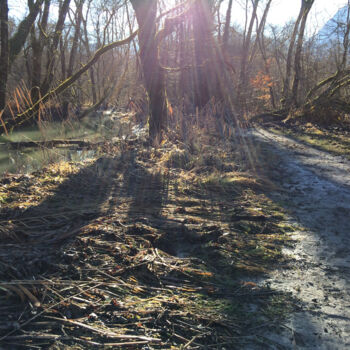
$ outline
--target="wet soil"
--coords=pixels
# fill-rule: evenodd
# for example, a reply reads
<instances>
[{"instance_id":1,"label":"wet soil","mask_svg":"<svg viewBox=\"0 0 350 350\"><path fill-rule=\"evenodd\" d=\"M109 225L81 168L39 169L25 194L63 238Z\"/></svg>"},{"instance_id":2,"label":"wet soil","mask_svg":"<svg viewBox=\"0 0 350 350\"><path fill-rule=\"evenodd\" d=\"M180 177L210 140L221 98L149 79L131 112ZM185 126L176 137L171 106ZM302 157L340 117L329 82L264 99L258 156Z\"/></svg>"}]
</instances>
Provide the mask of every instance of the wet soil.
<instances>
[{"instance_id":1,"label":"wet soil","mask_svg":"<svg viewBox=\"0 0 350 350\"><path fill-rule=\"evenodd\" d=\"M293 249L285 249L285 253L292 258L290 264L276 269L264 283L269 283L272 287L282 291L289 291L300 300L300 310L291 314L287 321L281 325L282 334L270 334L269 338L273 339L282 346L292 349L350 349L350 162L343 158L315 149L288 137L260 129L252 133L254 141L260 143L265 157L273 159L274 169L270 174L271 181L280 186L281 190L270 194L271 198L281 203L289 213L291 223L300 227L291 235L297 242Z\"/></svg>"}]
</instances>

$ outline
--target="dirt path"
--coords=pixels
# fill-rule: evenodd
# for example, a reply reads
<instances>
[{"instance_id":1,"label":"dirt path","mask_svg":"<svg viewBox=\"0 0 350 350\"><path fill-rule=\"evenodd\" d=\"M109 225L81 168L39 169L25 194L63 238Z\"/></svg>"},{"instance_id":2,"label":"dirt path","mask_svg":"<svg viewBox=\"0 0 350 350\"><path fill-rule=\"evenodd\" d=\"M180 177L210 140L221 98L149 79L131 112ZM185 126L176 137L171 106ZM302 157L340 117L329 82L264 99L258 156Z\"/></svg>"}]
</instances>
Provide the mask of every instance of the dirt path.
<instances>
[{"instance_id":1,"label":"dirt path","mask_svg":"<svg viewBox=\"0 0 350 350\"><path fill-rule=\"evenodd\" d=\"M282 334L272 339L288 348L297 349L350 349L350 163L339 157L317 150L284 136L280 136L261 129L253 132L254 139L262 143L264 149L279 160L279 166L275 169L272 180L283 188L282 192L270 194L274 199L282 203L289 212L292 220L301 227L293 236L298 242L294 249L285 251L295 260L287 269L284 267L275 271L267 282L274 288L292 292L302 303L302 309L294 313L283 326Z\"/></svg>"}]
</instances>

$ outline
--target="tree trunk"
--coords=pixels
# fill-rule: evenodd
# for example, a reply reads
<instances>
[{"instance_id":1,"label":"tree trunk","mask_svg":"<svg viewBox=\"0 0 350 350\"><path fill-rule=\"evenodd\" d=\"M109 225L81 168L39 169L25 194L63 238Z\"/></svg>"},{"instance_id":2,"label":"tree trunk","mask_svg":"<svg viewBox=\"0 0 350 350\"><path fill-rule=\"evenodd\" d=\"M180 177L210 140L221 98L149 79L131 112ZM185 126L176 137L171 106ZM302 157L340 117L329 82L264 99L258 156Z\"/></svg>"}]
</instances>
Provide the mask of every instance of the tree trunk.
<instances>
[{"instance_id":1,"label":"tree trunk","mask_svg":"<svg viewBox=\"0 0 350 350\"><path fill-rule=\"evenodd\" d=\"M25 43L31 28L36 19L39 12L42 4L44 0L37 0L35 4L32 4L29 8L29 13L20 23L17 28L16 32L9 40L9 66L11 66L15 59L22 49Z\"/></svg>"},{"instance_id":2,"label":"tree trunk","mask_svg":"<svg viewBox=\"0 0 350 350\"><path fill-rule=\"evenodd\" d=\"M272 0L268 0L260 23L257 29L255 46L256 45L258 45L264 62L264 66L265 72L270 78L271 74L266 50L265 39L265 34L264 36L265 27L267 16L271 6ZM273 86L272 84L269 88L271 105L273 109L276 109L276 100ZM252 63L253 55L252 53L250 60L250 64ZM253 53L254 53L256 49L254 47L253 49Z\"/></svg>"},{"instance_id":3,"label":"tree trunk","mask_svg":"<svg viewBox=\"0 0 350 350\"><path fill-rule=\"evenodd\" d=\"M157 0L131 0L131 3L134 9L139 27L139 34L140 58L142 67L145 86L148 94L149 100L150 115L149 122L149 136L152 141L161 138L162 131L165 130L167 121L167 103L166 94L164 86L164 74L161 68L158 55L158 40L156 40L156 27L157 5Z\"/></svg>"},{"instance_id":4,"label":"tree trunk","mask_svg":"<svg viewBox=\"0 0 350 350\"><path fill-rule=\"evenodd\" d=\"M299 84L301 77L301 57L304 35L307 18L313 4L314 0L303 0L303 13L299 31L296 49L295 55L294 66L295 72L292 90L291 102L293 106L298 107L298 90Z\"/></svg>"},{"instance_id":5,"label":"tree trunk","mask_svg":"<svg viewBox=\"0 0 350 350\"><path fill-rule=\"evenodd\" d=\"M289 108L291 102L290 101L290 85L292 69L292 61L294 49L295 44L299 28L300 23L303 16L304 9L303 6L304 0L302 0L302 5L297 19L294 25L293 32L291 37L287 55L286 66L286 70L284 82L282 96L283 94L282 106L285 108Z\"/></svg>"},{"instance_id":6,"label":"tree trunk","mask_svg":"<svg viewBox=\"0 0 350 350\"><path fill-rule=\"evenodd\" d=\"M15 34L9 39L8 36L8 4L7 0L1 0L0 5L1 36L0 79L0 110L4 109L6 102L6 90L8 75L11 66L15 59L22 49L30 32L30 29L34 22L40 10L43 0L37 0L36 3L30 3L29 13L20 23Z\"/></svg>"},{"instance_id":7,"label":"tree trunk","mask_svg":"<svg viewBox=\"0 0 350 350\"><path fill-rule=\"evenodd\" d=\"M66 72L66 58L65 54L66 46L63 41L62 36L60 39L59 45L60 51L60 55L61 73L61 78L63 82L66 78L67 77ZM91 55L90 53L89 58Z\"/></svg>"},{"instance_id":8,"label":"tree trunk","mask_svg":"<svg viewBox=\"0 0 350 350\"><path fill-rule=\"evenodd\" d=\"M344 70L345 69L347 64L347 60L349 48L349 44L350 24L350 1L348 0L347 9L346 28L344 35L343 42L343 48L344 48L342 60L340 68L340 70Z\"/></svg>"},{"instance_id":9,"label":"tree trunk","mask_svg":"<svg viewBox=\"0 0 350 350\"><path fill-rule=\"evenodd\" d=\"M75 30L72 44L71 51L69 59L67 71L66 73L69 78L73 73L74 66L76 58L79 41L81 28L82 16L82 9L84 2L84 0L80 0L77 6L75 17ZM68 95L66 99L63 103L62 109L62 113L64 118L68 116L69 102L69 97Z\"/></svg>"},{"instance_id":10,"label":"tree trunk","mask_svg":"<svg viewBox=\"0 0 350 350\"><path fill-rule=\"evenodd\" d=\"M253 28L259 2L259 0L252 0L253 5L252 14L249 23L248 30L245 35L243 40L242 55L241 61L240 76L238 90L238 101L241 113L244 115L247 111L247 106L246 99L247 101L248 79L248 72L249 64L248 60L252 37ZM248 11L248 8L245 10Z\"/></svg>"},{"instance_id":11,"label":"tree trunk","mask_svg":"<svg viewBox=\"0 0 350 350\"><path fill-rule=\"evenodd\" d=\"M46 72L45 77L41 86L41 94L44 95L48 92L53 81L54 75L54 68L56 60L56 54L60 38L62 34L63 29L66 16L69 9L70 0L64 0L61 7L59 11L58 18L55 29L51 45L49 46L48 55L48 61L46 67Z\"/></svg>"},{"instance_id":12,"label":"tree trunk","mask_svg":"<svg viewBox=\"0 0 350 350\"><path fill-rule=\"evenodd\" d=\"M86 13L86 18L82 17L83 28L84 36L83 42L86 50L89 57L91 56L91 52L89 43L89 39L87 27L87 20L90 7L90 3L89 3L87 12ZM94 69L92 66L89 71L91 83L91 86L92 100L94 106L97 102L96 84L95 79Z\"/></svg>"},{"instance_id":13,"label":"tree trunk","mask_svg":"<svg viewBox=\"0 0 350 350\"><path fill-rule=\"evenodd\" d=\"M257 50L257 48L263 40L264 38L264 34L266 22L267 17L271 6L272 0L268 0L265 7L263 14L259 23L257 14L255 14L256 26L256 30L255 39L251 54L249 58L249 62L248 65L251 66Z\"/></svg>"},{"instance_id":14,"label":"tree trunk","mask_svg":"<svg viewBox=\"0 0 350 350\"><path fill-rule=\"evenodd\" d=\"M195 105L200 109L204 107L209 102L211 95L210 85L217 87L217 84L213 68L214 61L212 35L211 36L212 22L209 0L197 0L193 6L193 24L194 38L195 70L194 84L195 86Z\"/></svg>"},{"instance_id":15,"label":"tree trunk","mask_svg":"<svg viewBox=\"0 0 350 350\"><path fill-rule=\"evenodd\" d=\"M9 62L8 38L8 5L7 0L1 0L0 5L0 35L1 41L0 64L0 112L5 108L6 102L6 90L8 74Z\"/></svg>"},{"instance_id":16,"label":"tree trunk","mask_svg":"<svg viewBox=\"0 0 350 350\"><path fill-rule=\"evenodd\" d=\"M31 88L31 93L32 103L34 103L39 99L40 95L41 78L42 70L42 59L44 47L45 37L45 32L47 28L49 12L50 4L50 0L45 0L45 3L42 18L40 24L38 26L39 34L39 38L36 37L35 28L33 25L32 30L31 40L32 44L32 63Z\"/></svg>"},{"instance_id":17,"label":"tree trunk","mask_svg":"<svg viewBox=\"0 0 350 350\"><path fill-rule=\"evenodd\" d=\"M232 8L233 0L229 0L229 2L226 14L226 20L224 29L223 40L223 47L224 55L227 51L227 47L229 39L229 35L231 18Z\"/></svg>"}]
</instances>

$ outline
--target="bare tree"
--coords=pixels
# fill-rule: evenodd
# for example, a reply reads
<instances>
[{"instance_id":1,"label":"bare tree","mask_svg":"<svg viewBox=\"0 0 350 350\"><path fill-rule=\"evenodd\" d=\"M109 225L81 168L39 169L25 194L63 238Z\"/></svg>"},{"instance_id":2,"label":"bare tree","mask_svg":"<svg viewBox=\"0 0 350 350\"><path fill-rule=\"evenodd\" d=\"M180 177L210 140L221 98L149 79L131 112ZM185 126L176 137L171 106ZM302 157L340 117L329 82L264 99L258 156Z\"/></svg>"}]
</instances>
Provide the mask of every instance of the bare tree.
<instances>
[{"instance_id":1,"label":"bare tree","mask_svg":"<svg viewBox=\"0 0 350 350\"><path fill-rule=\"evenodd\" d=\"M75 72L63 82L40 98L38 101L21 113L16 116L15 124L19 125L32 118L37 112L40 108L41 104L45 103L54 97L59 95L71 86L99 60L102 55L115 48L123 46L130 43L136 36L138 32L133 32L128 38L111 43L100 48L94 53L87 63L83 65L79 70ZM7 121L5 124L5 128L11 122Z\"/></svg>"},{"instance_id":2,"label":"bare tree","mask_svg":"<svg viewBox=\"0 0 350 350\"><path fill-rule=\"evenodd\" d=\"M51 0L45 0L43 13L36 29L34 23L31 30L31 38L32 60L31 89L31 97L33 102L36 102L40 96L40 91L42 71L42 66L43 54L44 48L47 43L47 29Z\"/></svg>"},{"instance_id":3,"label":"bare tree","mask_svg":"<svg viewBox=\"0 0 350 350\"><path fill-rule=\"evenodd\" d=\"M134 9L139 26L139 36L140 56L144 79L145 84L149 99L150 110L149 129L150 138L153 140L157 138L161 135L161 131L165 129L167 120L167 104L164 83L164 73L161 68L158 55L158 43L156 39L157 27L156 29L157 9L157 0L131 0L131 3Z\"/></svg>"},{"instance_id":4,"label":"bare tree","mask_svg":"<svg viewBox=\"0 0 350 350\"><path fill-rule=\"evenodd\" d=\"M0 111L4 110L6 103L6 90L8 75L9 58L8 43L8 5L7 0L0 1L0 37L1 41L0 64Z\"/></svg>"},{"instance_id":5,"label":"bare tree","mask_svg":"<svg viewBox=\"0 0 350 350\"><path fill-rule=\"evenodd\" d=\"M289 45L286 63L286 68L283 91L283 98L282 103L285 108L289 109L293 105L297 104L297 95L301 72L301 55L303 42L306 23L308 15L315 0L302 0L300 9L299 14L295 23ZM293 82L292 91L290 85L292 75L293 59L293 53L294 55L294 78ZM294 48L296 44L295 53Z\"/></svg>"},{"instance_id":6,"label":"bare tree","mask_svg":"<svg viewBox=\"0 0 350 350\"><path fill-rule=\"evenodd\" d=\"M52 83L54 79L54 70L56 62L57 55L57 51L60 40L63 30L66 17L69 10L70 0L64 0L60 7L56 24L55 29L52 35L52 39L49 45L47 56L48 58L46 66L46 70L45 75L43 81L41 85L41 95L45 95L49 90Z\"/></svg>"},{"instance_id":7,"label":"bare tree","mask_svg":"<svg viewBox=\"0 0 350 350\"><path fill-rule=\"evenodd\" d=\"M227 47L229 39L230 26L231 20L231 14L232 10L233 0L229 0L229 1L226 13L226 18L224 30L223 39L222 38L223 46L223 51L226 52L227 52Z\"/></svg>"},{"instance_id":8,"label":"bare tree","mask_svg":"<svg viewBox=\"0 0 350 350\"><path fill-rule=\"evenodd\" d=\"M301 57L303 42L306 23L309 13L314 2L314 0L302 0L302 5L301 9L302 15L298 36L295 54L294 65L294 79L292 88L292 92L291 101L293 106L298 106L299 103L298 98L298 90L299 84L301 77Z\"/></svg>"},{"instance_id":9,"label":"bare tree","mask_svg":"<svg viewBox=\"0 0 350 350\"><path fill-rule=\"evenodd\" d=\"M245 30L243 38L242 50L240 66L240 73L238 87L238 101L241 113L245 114L247 113L246 100L247 96L246 96L248 88L247 83L248 85L248 61L252 38L254 23L255 23L257 10L258 8L259 0L252 0L252 11L250 19L246 24L247 30ZM246 16L248 19L248 3L247 1L246 12Z\"/></svg>"},{"instance_id":10,"label":"bare tree","mask_svg":"<svg viewBox=\"0 0 350 350\"><path fill-rule=\"evenodd\" d=\"M76 59L81 29L81 25L83 16L83 10L84 0L77 0L75 4L76 6L76 10L74 18L74 35L72 40L72 44L70 52L69 61L68 66L66 72L67 76L69 77L73 74L74 66ZM63 103L62 109L63 113L63 116L67 116L68 114L69 101L66 98Z\"/></svg>"},{"instance_id":11,"label":"bare tree","mask_svg":"<svg viewBox=\"0 0 350 350\"><path fill-rule=\"evenodd\" d=\"M92 0L89 0L86 13L85 19L83 15L82 19L83 27L83 32L84 38L83 36L82 41L85 47L87 53L90 58L91 55L91 51L89 42L89 38L87 26L87 21L89 13ZM91 89L93 105L97 102L97 94L96 89L95 74L93 66L89 71L91 83Z\"/></svg>"},{"instance_id":12,"label":"bare tree","mask_svg":"<svg viewBox=\"0 0 350 350\"><path fill-rule=\"evenodd\" d=\"M344 70L346 67L347 63L347 59L349 51L349 44L350 24L350 0L348 0L347 6L346 17L345 28L345 32L343 38L343 52L341 64L339 70Z\"/></svg>"},{"instance_id":13,"label":"bare tree","mask_svg":"<svg viewBox=\"0 0 350 350\"><path fill-rule=\"evenodd\" d=\"M6 104L6 89L9 71L14 61L22 49L26 41L31 28L36 19L44 0L37 0L34 4L33 0L28 0L29 12L27 16L20 22L14 35L10 39L8 36L8 5L7 0L1 0L1 13L0 17L1 23L1 57L0 80L0 110L4 109Z\"/></svg>"}]
</instances>

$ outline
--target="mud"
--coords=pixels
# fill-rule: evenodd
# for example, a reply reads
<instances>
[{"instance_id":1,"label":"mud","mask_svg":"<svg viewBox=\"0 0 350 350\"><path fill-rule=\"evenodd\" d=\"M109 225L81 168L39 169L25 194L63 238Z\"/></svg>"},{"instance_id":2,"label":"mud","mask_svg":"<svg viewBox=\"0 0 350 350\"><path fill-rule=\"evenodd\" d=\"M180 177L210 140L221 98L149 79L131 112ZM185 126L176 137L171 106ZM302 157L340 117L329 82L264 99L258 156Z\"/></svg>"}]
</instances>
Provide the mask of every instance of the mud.
<instances>
[{"instance_id":1,"label":"mud","mask_svg":"<svg viewBox=\"0 0 350 350\"><path fill-rule=\"evenodd\" d=\"M261 129L252 132L252 142L262 145L263 150L278 162L270 179L283 190L271 193L271 198L281 203L288 210L291 222L297 229L293 235L296 243L293 249L285 249L285 253L291 257L289 265L278 267L264 282L281 291L288 291L300 301L300 308L291 314L287 321L280 325L281 329L280 334L272 333L266 336L277 345L272 348L303 349L350 349L350 163L344 159L312 148L290 138L274 134Z\"/></svg>"}]
</instances>

